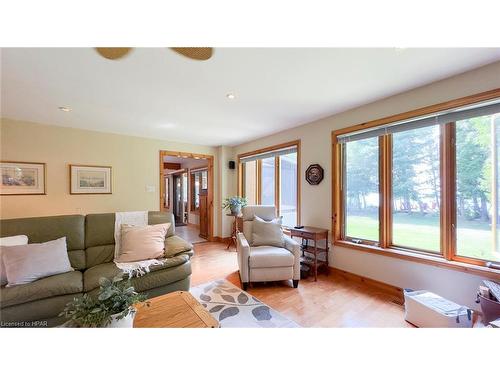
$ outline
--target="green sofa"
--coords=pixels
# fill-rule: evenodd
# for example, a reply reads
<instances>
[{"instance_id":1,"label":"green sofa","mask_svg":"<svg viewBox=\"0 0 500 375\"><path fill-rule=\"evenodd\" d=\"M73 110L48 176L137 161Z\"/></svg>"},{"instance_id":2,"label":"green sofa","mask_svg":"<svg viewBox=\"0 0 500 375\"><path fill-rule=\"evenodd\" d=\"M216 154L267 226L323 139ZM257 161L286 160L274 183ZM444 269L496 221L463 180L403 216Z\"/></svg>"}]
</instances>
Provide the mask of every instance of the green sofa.
<instances>
[{"instance_id":1,"label":"green sofa","mask_svg":"<svg viewBox=\"0 0 500 375\"><path fill-rule=\"evenodd\" d=\"M114 265L114 236L115 216L114 212L105 214L71 215L0 220L0 237L5 237L24 234L28 236L29 243L39 243L66 236L69 259L74 271L44 278L28 284L0 289L0 318L1 326L55 326L64 322L64 318L58 316L69 301L86 293L94 294L98 293L100 276L110 278L123 273ZM177 248L179 252L160 266L153 266L150 272L142 276L132 278L131 282L137 291L146 294L149 298L179 290L189 290L191 270L190 258L193 254L192 245L174 234L174 224L167 233L166 246ZM173 217L170 213L156 212L148 212L148 224L173 223Z\"/></svg>"}]
</instances>

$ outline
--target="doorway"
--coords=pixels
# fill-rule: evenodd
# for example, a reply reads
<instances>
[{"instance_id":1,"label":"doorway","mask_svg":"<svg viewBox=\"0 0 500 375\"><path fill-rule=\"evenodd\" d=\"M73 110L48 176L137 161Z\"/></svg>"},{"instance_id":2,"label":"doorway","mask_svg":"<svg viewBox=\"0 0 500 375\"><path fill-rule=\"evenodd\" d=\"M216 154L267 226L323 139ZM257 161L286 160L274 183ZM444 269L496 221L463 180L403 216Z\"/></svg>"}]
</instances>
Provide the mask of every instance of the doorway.
<instances>
[{"instance_id":1,"label":"doorway","mask_svg":"<svg viewBox=\"0 0 500 375\"><path fill-rule=\"evenodd\" d=\"M187 153L171 151L160 151L160 210L173 213L175 221L175 230L176 234L188 241L194 243L213 240L213 156L209 155Z\"/></svg>"}]
</instances>

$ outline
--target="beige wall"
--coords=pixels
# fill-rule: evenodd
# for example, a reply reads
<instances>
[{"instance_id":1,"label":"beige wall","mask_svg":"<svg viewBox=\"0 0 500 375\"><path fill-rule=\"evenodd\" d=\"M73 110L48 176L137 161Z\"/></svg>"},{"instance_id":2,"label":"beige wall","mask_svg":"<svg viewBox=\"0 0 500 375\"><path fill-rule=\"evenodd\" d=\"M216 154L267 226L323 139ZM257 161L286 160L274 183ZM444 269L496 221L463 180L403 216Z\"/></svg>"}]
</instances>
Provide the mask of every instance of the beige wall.
<instances>
[{"instance_id":1,"label":"beige wall","mask_svg":"<svg viewBox=\"0 0 500 375\"><path fill-rule=\"evenodd\" d=\"M217 156L217 149L213 147L191 145L173 142L45 125L31 123L6 119L2 119L0 132L1 160L18 161L43 162L47 164L47 196L0 196L0 218L7 218L40 216L64 214L127 211L132 210L159 210L159 150L167 150L200 153ZM69 195L69 164L112 165L113 195ZM218 170L214 167L214 191L218 189ZM216 210L214 210L215 236L220 232L217 226ZM154 186L155 192L146 192L146 185ZM220 205L215 196L213 205ZM214 163L217 167L217 159Z\"/></svg>"},{"instance_id":2,"label":"beige wall","mask_svg":"<svg viewBox=\"0 0 500 375\"><path fill-rule=\"evenodd\" d=\"M302 224L322 227L331 229L331 175L332 170L331 159L331 131L372 120L457 98L493 89L500 87L500 61L475 70L351 110L305 125L234 147L234 153L238 154L298 139L301 139L301 214ZM434 267L377 255L368 254L341 248L335 248L331 258L333 266L361 275L402 287L419 288L428 288L473 307L473 302L477 286L481 279L461 272L445 270ZM308 164L319 163L325 169L325 178L319 186L310 186L303 177Z\"/></svg>"}]
</instances>

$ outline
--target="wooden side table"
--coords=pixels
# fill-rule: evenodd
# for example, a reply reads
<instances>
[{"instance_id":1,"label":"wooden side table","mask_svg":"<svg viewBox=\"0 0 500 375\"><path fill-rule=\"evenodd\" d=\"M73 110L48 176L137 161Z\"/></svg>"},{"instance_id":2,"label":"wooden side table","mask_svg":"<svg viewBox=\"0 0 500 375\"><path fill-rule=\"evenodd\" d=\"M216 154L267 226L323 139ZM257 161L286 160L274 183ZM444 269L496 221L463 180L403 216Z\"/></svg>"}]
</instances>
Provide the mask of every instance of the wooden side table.
<instances>
[{"instance_id":1,"label":"wooden side table","mask_svg":"<svg viewBox=\"0 0 500 375\"><path fill-rule=\"evenodd\" d=\"M235 244L234 245L236 249L237 243L237 235L239 232L239 220L238 220L241 216L241 214L236 214L228 213L227 216L231 216L234 217L234 221L232 227L232 231L231 238L226 249L226 250L230 248L231 244Z\"/></svg>"},{"instance_id":2,"label":"wooden side table","mask_svg":"<svg viewBox=\"0 0 500 375\"><path fill-rule=\"evenodd\" d=\"M301 239L306 241L306 245L302 245L302 254L301 263L312 267L315 281L317 281L317 277L318 267L322 265L328 266L328 254L329 250L328 241L328 229L317 228L315 227L303 226L305 227L300 229L294 228L290 228L290 237L300 237ZM319 248L317 245L318 241L325 239L326 244L326 248ZM318 259L318 255L324 253L325 255L325 260ZM310 246L308 242L310 240L314 241L314 246ZM305 253L310 253L312 257L307 256Z\"/></svg>"},{"instance_id":3,"label":"wooden side table","mask_svg":"<svg viewBox=\"0 0 500 375\"><path fill-rule=\"evenodd\" d=\"M183 291L179 291L149 299L150 306L138 306L133 325L134 328L217 328L220 326L218 321L210 315L210 314L189 292Z\"/></svg>"}]
</instances>

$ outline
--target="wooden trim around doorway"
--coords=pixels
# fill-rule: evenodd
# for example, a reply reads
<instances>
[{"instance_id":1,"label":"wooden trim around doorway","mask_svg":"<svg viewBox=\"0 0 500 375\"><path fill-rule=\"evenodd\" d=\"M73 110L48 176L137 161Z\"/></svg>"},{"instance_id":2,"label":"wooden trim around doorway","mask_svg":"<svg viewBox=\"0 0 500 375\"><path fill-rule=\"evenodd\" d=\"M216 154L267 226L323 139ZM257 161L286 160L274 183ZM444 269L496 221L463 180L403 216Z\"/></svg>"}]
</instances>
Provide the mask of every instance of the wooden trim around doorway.
<instances>
[{"instance_id":1,"label":"wooden trim around doorway","mask_svg":"<svg viewBox=\"0 0 500 375\"><path fill-rule=\"evenodd\" d=\"M175 151L159 150L159 166L160 174L159 172L160 188L160 211L164 211L163 196L164 198L164 190L163 177L164 179L163 158L166 156L170 156L195 159L206 159L208 163L208 230L209 236L207 240L212 242L214 239L214 209L213 205L214 189L214 155L179 152Z\"/></svg>"}]
</instances>

